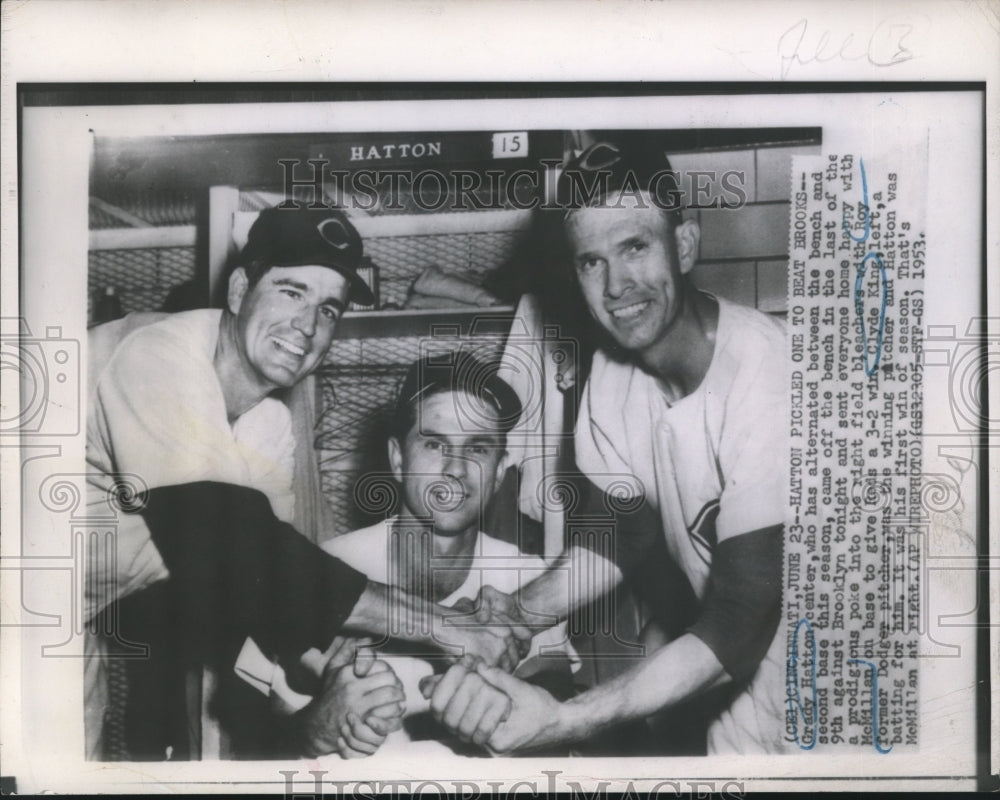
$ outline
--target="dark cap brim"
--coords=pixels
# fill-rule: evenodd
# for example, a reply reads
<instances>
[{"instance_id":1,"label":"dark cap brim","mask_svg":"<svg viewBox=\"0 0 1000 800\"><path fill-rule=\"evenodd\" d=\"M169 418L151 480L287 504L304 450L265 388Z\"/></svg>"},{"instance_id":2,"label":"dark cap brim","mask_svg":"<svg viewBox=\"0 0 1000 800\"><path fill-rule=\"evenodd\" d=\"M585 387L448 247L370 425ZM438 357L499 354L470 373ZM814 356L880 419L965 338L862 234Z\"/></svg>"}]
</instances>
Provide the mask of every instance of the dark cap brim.
<instances>
[{"instance_id":1,"label":"dark cap brim","mask_svg":"<svg viewBox=\"0 0 1000 800\"><path fill-rule=\"evenodd\" d=\"M280 263L273 263L273 267L323 266L333 270L344 276L348 282L349 294L348 301L363 305L375 305L375 297L369 286L352 268L336 263L325 257L315 257L290 260L284 260Z\"/></svg>"},{"instance_id":2,"label":"dark cap brim","mask_svg":"<svg viewBox=\"0 0 1000 800\"><path fill-rule=\"evenodd\" d=\"M362 305L374 306L376 302L373 292L364 280L355 272L349 269L327 264L332 268L338 271L347 278L350 288L349 301Z\"/></svg>"},{"instance_id":3,"label":"dark cap brim","mask_svg":"<svg viewBox=\"0 0 1000 800\"><path fill-rule=\"evenodd\" d=\"M343 211L331 208L319 209L303 209L283 208L279 206L262 210L248 232L248 240L240 257L244 264L257 261L272 267L289 267L315 265L334 269L347 279L349 287L349 300L362 305L374 305L375 299L372 291L357 272L363 261L363 243L359 234Z\"/></svg>"}]
</instances>

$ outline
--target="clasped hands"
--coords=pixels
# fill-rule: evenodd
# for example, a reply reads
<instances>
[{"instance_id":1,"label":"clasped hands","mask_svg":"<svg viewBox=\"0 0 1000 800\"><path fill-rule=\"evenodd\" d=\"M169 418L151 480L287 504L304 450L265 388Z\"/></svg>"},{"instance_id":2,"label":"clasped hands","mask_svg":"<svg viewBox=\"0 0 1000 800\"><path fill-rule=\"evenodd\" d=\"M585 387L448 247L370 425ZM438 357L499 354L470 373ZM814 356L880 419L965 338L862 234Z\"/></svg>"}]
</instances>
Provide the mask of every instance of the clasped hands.
<instances>
[{"instance_id":1,"label":"clasped hands","mask_svg":"<svg viewBox=\"0 0 1000 800\"><path fill-rule=\"evenodd\" d=\"M456 658L477 659L491 666L496 666L509 673L513 671L530 650L532 638L536 630L529 626L514 597L499 591L490 586L485 586L480 592L477 603L464 598L455 603L443 617L443 627L434 631L434 637L444 649L457 648Z\"/></svg>"},{"instance_id":2,"label":"clasped hands","mask_svg":"<svg viewBox=\"0 0 1000 800\"><path fill-rule=\"evenodd\" d=\"M498 660L492 661L468 650L444 675L425 678L421 683L421 692L431 701L431 711L437 721L459 738L499 753L548 744L547 731L558 715L559 703L547 692L509 675L529 650L533 634L545 624L529 623L514 597L487 586L481 590L477 605L464 600L452 608L465 614L461 619L475 618L475 624L485 626L484 631L507 632L508 645ZM510 642L516 647L516 656L509 651Z\"/></svg>"},{"instance_id":3,"label":"clasped hands","mask_svg":"<svg viewBox=\"0 0 1000 800\"><path fill-rule=\"evenodd\" d=\"M336 752L344 758L359 758L373 754L391 732L400 729L405 708L405 696L401 683L385 661L376 658L370 640L337 636L318 664L322 671L320 692L303 711L303 748L307 756L313 757Z\"/></svg>"},{"instance_id":4,"label":"clasped hands","mask_svg":"<svg viewBox=\"0 0 1000 800\"><path fill-rule=\"evenodd\" d=\"M534 631L529 627L514 598L488 586L481 591L477 605L466 599L454 605L445 625L455 625L456 636L447 635L449 640L460 642L465 652L443 675L430 676L421 682L420 691L430 700L431 712L437 721L459 738L499 753L534 746L538 724L558 712L558 703L546 692L508 675L528 652ZM305 754L315 756L336 752L345 758L358 758L373 754L390 733L401 728L406 699L401 684L388 663L375 657L370 640L337 637L313 670L322 671L321 690L312 703L303 711Z\"/></svg>"}]
</instances>

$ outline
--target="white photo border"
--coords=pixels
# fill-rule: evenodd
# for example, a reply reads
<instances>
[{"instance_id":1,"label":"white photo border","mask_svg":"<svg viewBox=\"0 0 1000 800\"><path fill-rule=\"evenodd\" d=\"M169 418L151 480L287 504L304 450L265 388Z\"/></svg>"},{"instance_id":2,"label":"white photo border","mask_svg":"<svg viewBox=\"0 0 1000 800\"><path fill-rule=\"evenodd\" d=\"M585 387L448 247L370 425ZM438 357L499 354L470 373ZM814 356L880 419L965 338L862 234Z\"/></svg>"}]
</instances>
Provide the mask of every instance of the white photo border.
<instances>
[{"instance_id":1,"label":"white photo border","mask_svg":"<svg viewBox=\"0 0 1000 800\"><path fill-rule=\"evenodd\" d=\"M817 9L815 15L773 7L766 19L743 20L745 29L720 32L704 10L681 22L686 4L610 4L622 17L616 21L598 11L586 24L559 4L542 4L538 29L581 31L580 41L635 46L621 65L595 71L586 47L559 45L567 37L523 33L514 51L531 65L490 66L465 31L492 8L470 13L451 3L428 4L416 15L378 4L369 13L345 3L324 14L311 4L281 6L287 28L273 28L276 12L251 4L235 42L229 3L208 7L198 24L219 26L212 37L180 16L180 3L166 3L160 18L150 10L126 21L133 3L102 3L102 29L72 8L90 4L4 3L3 150L19 157L3 159L2 316L63 327L64 335L85 339L80 300L86 293L86 201L91 135L261 132L262 125L282 129L281 105L113 105L130 88L115 82L156 81L145 89L178 90L159 81L224 81L203 90L229 92L277 72L286 87L323 94L316 81L333 81L333 91L405 94L413 85L344 85L348 81L417 79L546 80L538 92L567 87L556 121L548 99L408 100L378 101L313 103L309 108L296 104L296 124L315 125L314 131L431 129L443 110L452 109L447 128L490 129L547 127L586 128L621 114L621 127L822 126L824 153L855 145L842 101L900 93L907 98L925 97L917 113L933 119L928 103L949 94L978 94L982 126L974 134L974 149L986 156L984 165L970 152L965 164L932 147L928 215L950 235L929 247L928 262L958 264L942 298L954 300L941 321L965 319L970 312L997 319L998 248L997 223L985 210L996 206L998 129L995 93L997 40L975 26L996 17L996 5L968 5L951 15L938 3L910 12L901 4L858 4L841 18ZM69 755L82 739L67 729L66 707L82 708L80 692L61 679L70 664L35 672L25 649L29 629L6 627L2 635L4 773L17 777L19 790L135 792L148 782L185 791L279 791L286 787L279 769L299 769L305 784L296 791L311 792L306 763L143 765L139 781L134 766L90 765ZM544 789L548 770L558 768L561 788L574 779L592 787L600 779L654 783L665 773L699 779L732 779L702 760L671 759L669 767L627 759L582 763L507 759L455 765L400 764L394 774L444 782L534 779ZM950 758L942 752L942 770L929 769L927 753L907 772L880 775L879 788L972 788L996 773L996 685L972 710L992 712L989 735L976 740L988 752ZM886 36L869 12L876 5L887 25L910 25L905 44L914 57L879 68L849 49L838 62L823 50L815 58L789 54L788 31L828 30L840 41ZM859 765L853 756L825 758L821 771L795 761L795 767L746 761L733 768L749 788L851 788ZM451 34L462 66L431 58L410 72L397 42L418 40L433 22ZM71 91L89 85L106 93L109 105L18 108L19 91ZM4 531L15 529L23 500L11 476L20 474L21 452L2 442ZM997 480L982 482L978 521L987 556L997 553L997 524L987 512L997 504ZM639 23L675 45L688 33L692 42L713 42L713 56L663 54L640 35ZM366 31L336 53L308 24L339 19ZM979 633L979 669L997 671L997 628ZM22 681L61 686L57 701L22 704ZM559 84L566 80L661 80L670 71L706 84ZM80 471L83 461L82 435L61 448L67 472ZM472 96L505 87L431 83L423 88ZM782 79L859 81L854 84L726 84L755 75L754 81ZM362 763L344 768L343 779L386 779L384 764L376 770ZM76 35L91 43L88 52L53 58L67 37ZM949 146L964 143L956 120L940 120ZM984 563L994 606L998 588L995 556ZM17 382L3 381L3 407L17 407ZM985 204L966 220L954 198ZM882 83L886 80L960 82L956 84ZM701 99L695 112L680 101L693 94ZM536 87L523 83L506 89L531 94ZM928 47L932 30L944 56ZM967 241L954 241L955 232L973 232ZM12 599L4 582L5 618ZM587 65L567 75L565 63ZM504 17L498 37L514 26ZM33 246L46 257L26 259ZM879 776L864 763L866 781ZM9 535L3 543L5 556L12 555ZM769 48L747 46L763 37ZM980 49L962 52L970 40ZM363 49L380 38L378 50Z\"/></svg>"}]
</instances>

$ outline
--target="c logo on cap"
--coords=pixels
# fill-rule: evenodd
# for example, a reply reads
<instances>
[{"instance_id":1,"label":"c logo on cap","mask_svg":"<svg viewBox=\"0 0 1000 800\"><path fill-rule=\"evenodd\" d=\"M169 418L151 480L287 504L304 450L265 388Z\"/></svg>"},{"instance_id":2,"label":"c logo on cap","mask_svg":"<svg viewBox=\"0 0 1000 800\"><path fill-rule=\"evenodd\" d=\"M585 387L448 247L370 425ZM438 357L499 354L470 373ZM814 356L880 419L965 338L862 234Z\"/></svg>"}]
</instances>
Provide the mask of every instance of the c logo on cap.
<instances>
[{"instance_id":1,"label":"c logo on cap","mask_svg":"<svg viewBox=\"0 0 1000 800\"><path fill-rule=\"evenodd\" d=\"M351 238L347 229L342 221L335 217L331 217L324 220L317 225L317 229L321 237L329 244L339 250L344 250L350 247L351 243ZM332 224L336 229L331 236L327 229Z\"/></svg>"},{"instance_id":2,"label":"c logo on cap","mask_svg":"<svg viewBox=\"0 0 1000 800\"><path fill-rule=\"evenodd\" d=\"M600 142L593 145L580 156L579 167L582 170L595 171L606 169L621 160L621 154L619 149L615 145L604 142ZM599 157L603 155L603 160Z\"/></svg>"}]
</instances>

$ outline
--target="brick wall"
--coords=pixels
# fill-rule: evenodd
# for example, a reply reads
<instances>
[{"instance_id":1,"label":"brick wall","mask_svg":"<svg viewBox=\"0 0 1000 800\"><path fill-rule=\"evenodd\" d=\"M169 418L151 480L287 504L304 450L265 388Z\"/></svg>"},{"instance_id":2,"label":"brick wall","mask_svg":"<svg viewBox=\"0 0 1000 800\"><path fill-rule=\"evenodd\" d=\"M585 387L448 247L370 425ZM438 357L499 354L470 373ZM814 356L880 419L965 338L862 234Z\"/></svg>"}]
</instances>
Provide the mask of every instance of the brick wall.
<instances>
[{"instance_id":1,"label":"brick wall","mask_svg":"<svg viewBox=\"0 0 1000 800\"><path fill-rule=\"evenodd\" d=\"M698 264L691 275L695 284L705 290L742 304L773 313L785 313L787 297L788 238L791 159L793 155L819 154L819 144L807 146L775 146L750 149L682 154L671 156L672 167L682 174L682 186L690 190L691 176L683 177L689 171L714 172L716 177L708 190L708 197L732 198L732 192L724 192L719 183L725 173L735 171L743 175L742 185L748 202L740 208L703 208L686 212L686 216L696 218L702 231ZM709 178L699 178L700 185L710 184ZM691 204L691 196L685 196L685 205Z\"/></svg>"}]
</instances>

